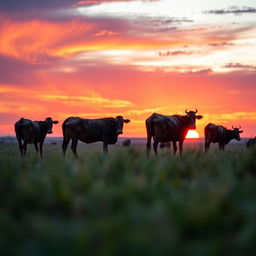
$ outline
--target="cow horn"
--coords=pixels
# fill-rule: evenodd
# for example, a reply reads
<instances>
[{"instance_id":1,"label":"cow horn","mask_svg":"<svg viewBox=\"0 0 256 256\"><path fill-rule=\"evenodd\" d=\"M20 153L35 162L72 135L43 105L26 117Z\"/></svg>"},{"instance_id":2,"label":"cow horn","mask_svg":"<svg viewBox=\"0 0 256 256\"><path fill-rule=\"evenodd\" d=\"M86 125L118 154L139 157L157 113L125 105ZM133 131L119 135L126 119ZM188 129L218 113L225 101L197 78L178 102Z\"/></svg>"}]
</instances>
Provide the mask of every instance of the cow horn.
<instances>
[{"instance_id":1,"label":"cow horn","mask_svg":"<svg viewBox=\"0 0 256 256\"><path fill-rule=\"evenodd\" d=\"M241 128L240 124L238 129L242 129Z\"/></svg>"},{"instance_id":2,"label":"cow horn","mask_svg":"<svg viewBox=\"0 0 256 256\"><path fill-rule=\"evenodd\" d=\"M199 111L196 109L195 112L196 113Z\"/></svg>"},{"instance_id":3,"label":"cow horn","mask_svg":"<svg viewBox=\"0 0 256 256\"><path fill-rule=\"evenodd\" d=\"M234 128L232 124L232 129L235 129L235 126Z\"/></svg>"},{"instance_id":4,"label":"cow horn","mask_svg":"<svg viewBox=\"0 0 256 256\"><path fill-rule=\"evenodd\" d=\"M186 114L188 114L187 108L185 111Z\"/></svg>"}]
</instances>

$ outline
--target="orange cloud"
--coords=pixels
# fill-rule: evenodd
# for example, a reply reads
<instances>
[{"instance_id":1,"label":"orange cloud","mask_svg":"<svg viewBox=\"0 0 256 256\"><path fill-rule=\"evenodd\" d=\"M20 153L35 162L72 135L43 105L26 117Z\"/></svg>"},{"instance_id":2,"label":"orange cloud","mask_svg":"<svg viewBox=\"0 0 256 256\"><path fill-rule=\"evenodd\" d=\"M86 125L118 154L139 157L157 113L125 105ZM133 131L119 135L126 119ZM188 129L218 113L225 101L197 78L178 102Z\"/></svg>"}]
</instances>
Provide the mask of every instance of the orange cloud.
<instances>
[{"instance_id":1,"label":"orange cloud","mask_svg":"<svg viewBox=\"0 0 256 256\"><path fill-rule=\"evenodd\" d=\"M99 95L89 96L76 96L56 95L46 95L48 94L39 96L40 99L48 101L62 102L73 105L77 105L80 106L85 104L93 107L95 105L99 105L104 108L117 108L130 107L133 105L132 102L125 100L110 99L104 98Z\"/></svg>"},{"instance_id":2,"label":"orange cloud","mask_svg":"<svg viewBox=\"0 0 256 256\"><path fill-rule=\"evenodd\" d=\"M98 32L94 35L99 36L105 36L105 35L109 36L113 36L119 34L117 33L112 31L106 30L102 30Z\"/></svg>"},{"instance_id":3,"label":"orange cloud","mask_svg":"<svg viewBox=\"0 0 256 256\"><path fill-rule=\"evenodd\" d=\"M82 23L75 20L67 22L59 23L50 22L37 20L25 21L13 21L9 19L1 20L0 35L0 54L22 59L30 62L37 63L44 63L48 57L55 57L59 55L54 52L59 48L60 42L71 41L79 35L86 33L92 30L94 26L89 23ZM72 33L72 38L69 37Z\"/></svg>"},{"instance_id":4,"label":"orange cloud","mask_svg":"<svg viewBox=\"0 0 256 256\"><path fill-rule=\"evenodd\" d=\"M16 21L4 16L0 21L1 22L0 33L0 54L17 58L34 63L46 63L50 57L68 57L75 54L83 52L105 50L119 50L117 49L138 50L155 49L175 45L183 45L187 43L182 39L186 33L179 31L174 33L178 35L167 41L160 33L159 37L153 37L148 41L148 35L142 36L140 28L135 28L136 33L128 34L131 25L120 25L120 30L127 30L127 33L121 33L111 30L105 29L101 29L101 24L96 22L83 22L79 19L73 19L60 22L54 22L32 19L34 20L24 20ZM145 39L148 43L145 44Z\"/></svg>"}]
</instances>

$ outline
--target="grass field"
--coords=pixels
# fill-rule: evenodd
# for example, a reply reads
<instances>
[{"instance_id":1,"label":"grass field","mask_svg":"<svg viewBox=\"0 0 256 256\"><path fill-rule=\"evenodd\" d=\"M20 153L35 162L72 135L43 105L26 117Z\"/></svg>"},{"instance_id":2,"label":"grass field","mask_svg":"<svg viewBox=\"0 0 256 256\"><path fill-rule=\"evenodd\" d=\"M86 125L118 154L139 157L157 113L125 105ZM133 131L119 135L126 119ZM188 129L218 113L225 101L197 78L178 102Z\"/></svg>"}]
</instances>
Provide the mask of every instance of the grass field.
<instances>
[{"instance_id":1,"label":"grass field","mask_svg":"<svg viewBox=\"0 0 256 256\"><path fill-rule=\"evenodd\" d=\"M0 255L200 255L222 255L227 252L231 255L254 255L256 246L256 149L247 150L244 146L228 145L225 152L218 152L215 147L206 154L202 151L202 145L189 145L182 156L173 157L167 150L162 150L157 158L151 155L150 160L146 158L144 145L125 148L117 145L111 147L108 155L102 153L101 145L79 145L78 151L80 158L76 160L70 152L63 159L59 145L46 144L44 160L37 157L32 146L28 147L29 155L22 160L16 144L0 144Z\"/></svg>"}]
</instances>

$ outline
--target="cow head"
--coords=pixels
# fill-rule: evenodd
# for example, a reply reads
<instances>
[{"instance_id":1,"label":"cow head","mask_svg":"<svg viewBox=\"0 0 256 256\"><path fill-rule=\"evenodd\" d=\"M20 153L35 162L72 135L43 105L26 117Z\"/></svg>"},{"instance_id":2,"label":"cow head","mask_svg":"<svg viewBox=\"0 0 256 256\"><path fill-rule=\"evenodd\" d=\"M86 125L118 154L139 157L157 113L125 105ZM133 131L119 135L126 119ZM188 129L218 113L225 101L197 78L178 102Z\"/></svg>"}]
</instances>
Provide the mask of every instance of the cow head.
<instances>
[{"instance_id":1,"label":"cow head","mask_svg":"<svg viewBox=\"0 0 256 256\"><path fill-rule=\"evenodd\" d=\"M46 119L45 117L45 121L40 121L39 124L44 126L45 129L48 134L52 134L52 128L53 124L57 124L59 122L57 121L53 121L51 117L47 117Z\"/></svg>"},{"instance_id":2,"label":"cow head","mask_svg":"<svg viewBox=\"0 0 256 256\"><path fill-rule=\"evenodd\" d=\"M197 111L198 113L197 109L194 111L189 111L185 110L186 116L181 117L183 118L183 119L186 123L188 129L196 129L196 119L201 119L204 117L201 115L196 115Z\"/></svg>"},{"instance_id":3,"label":"cow head","mask_svg":"<svg viewBox=\"0 0 256 256\"><path fill-rule=\"evenodd\" d=\"M240 141L241 140L240 133L241 133L244 131L239 129L241 129L241 126L238 128L232 126L233 131L233 135L234 139L237 139L235 140Z\"/></svg>"},{"instance_id":4,"label":"cow head","mask_svg":"<svg viewBox=\"0 0 256 256\"><path fill-rule=\"evenodd\" d=\"M128 119L124 119L123 116L118 116L114 119L116 119L117 127L117 133L118 135L123 133L123 123L128 123L131 121Z\"/></svg>"}]
</instances>

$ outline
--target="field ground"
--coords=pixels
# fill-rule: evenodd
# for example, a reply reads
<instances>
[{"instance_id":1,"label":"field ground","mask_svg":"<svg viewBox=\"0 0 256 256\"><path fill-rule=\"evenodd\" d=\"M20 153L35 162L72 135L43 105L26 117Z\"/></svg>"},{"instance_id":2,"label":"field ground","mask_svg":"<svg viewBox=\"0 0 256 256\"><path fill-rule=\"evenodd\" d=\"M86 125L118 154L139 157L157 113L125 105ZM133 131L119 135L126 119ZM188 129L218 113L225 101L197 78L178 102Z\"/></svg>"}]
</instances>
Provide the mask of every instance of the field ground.
<instances>
[{"instance_id":1,"label":"field ground","mask_svg":"<svg viewBox=\"0 0 256 256\"><path fill-rule=\"evenodd\" d=\"M152 154L148 160L145 154L145 145L134 145L126 149L119 145L111 146L108 155L102 153L102 146L98 144L88 145L80 144L78 149L79 159L75 159L70 151L64 159L61 153L59 141L56 145L45 144L45 156L42 160L35 154L32 146L28 147L29 154L25 159L20 158L17 143L0 143L0 255L151 255L222 255L227 252L232 255L255 255L256 223L256 149L247 150L243 143L228 145L225 152L219 152L215 146L206 154L201 143L187 143L184 155L174 157L166 150L160 150L160 154L157 158Z\"/></svg>"}]
</instances>

